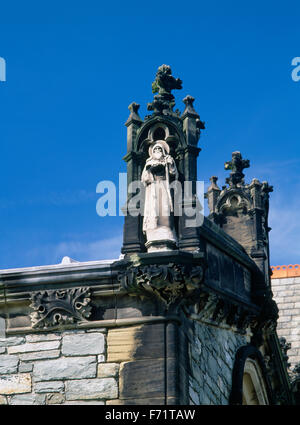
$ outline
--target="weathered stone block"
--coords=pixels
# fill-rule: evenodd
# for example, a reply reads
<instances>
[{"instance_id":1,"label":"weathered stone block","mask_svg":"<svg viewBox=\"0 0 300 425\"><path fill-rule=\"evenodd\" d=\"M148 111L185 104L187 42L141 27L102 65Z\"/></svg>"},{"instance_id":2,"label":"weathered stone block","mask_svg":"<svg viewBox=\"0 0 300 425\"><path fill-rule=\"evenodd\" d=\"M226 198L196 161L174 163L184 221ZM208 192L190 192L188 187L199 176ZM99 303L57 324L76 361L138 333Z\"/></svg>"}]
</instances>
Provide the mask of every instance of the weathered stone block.
<instances>
[{"instance_id":1,"label":"weathered stone block","mask_svg":"<svg viewBox=\"0 0 300 425\"><path fill-rule=\"evenodd\" d=\"M9 404L14 405L44 405L46 396L43 394L25 394L21 395L16 395L12 397Z\"/></svg>"},{"instance_id":2,"label":"weathered stone block","mask_svg":"<svg viewBox=\"0 0 300 425\"><path fill-rule=\"evenodd\" d=\"M290 322L291 318L290 314L289 316L281 316L280 318L280 322L283 322L281 323L286 322Z\"/></svg>"},{"instance_id":3,"label":"weathered stone block","mask_svg":"<svg viewBox=\"0 0 300 425\"><path fill-rule=\"evenodd\" d=\"M284 303L289 303L300 302L300 296L296 295L297 296L284 296Z\"/></svg>"},{"instance_id":4,"label":"weathered stone block","mask_svg":"<svg viewBox=\"0 0 300 425\"><path fill-rule=\"evenodd\" d=\"M34 368L34 375L35 381L44 381L66 379L92 378L96 377L96 356L91 356L89 357L73 357L54 359L56 360L40 361L36 362Z\"/></svg>"},{"instance_id":5,"label":"weathered stone block","mask_svg":"<svg viewBox=\"0 0 300 425\"><path fill-rule=\"evenodd\" d=\"M47 333L43 334L37 334L27 335L26 338L26 342L29 343L39 342L43 341L60 340L61 338L61 334L50 333Z\"/></svg>"},{"instance_id":6,"label":"weathered stone block","mask_svg":"<svg viewBox=\"0 0 300 425\"><path fill-rule=\"evenodd\" d=\"M0 346L8 347L8 346L21 344L25 342L25 338L23 337L8 337L6 338L0 338Z\"/></svg>"},{"instance_id":7,"label":"weathered stone block","mask_svg":"<svg viewBox=\"0 0 300 425\"><path fill-rule=\"evenodd\" d=\"M20 360L25 361L23 362L30 361L46 359L50 359L57 358L60 356L60 350L53 350L49 351L46 351L36 352L25 354L20 354L19 356Z\"/></svg>"},{"instance_id":8,"label":"weathered stone block","mask_svg":"<svg viewBox=\"0 0 300 425\"><path fill-rule=\"evenodd\" d=\"M291 325L293 328L296 324L296 326L299 330L298 326L300 323L300 315L299 315L295 313L293 313L292 316L291 322L292 321Z\"/></svg>"},{"instance_id":9,"label":"weathered stone block","mask_svg":"<svg viewBox=\"0 0 300 425\"><path fill-rule=\"evenodd\" d=\"M293 340L292 347L293 348L298 348L299 350L300 346L300 340L295 340L294 342ZM289 350L288 353L289 355Z\"/></svg>"},{"instance_id":10,"label":"weathered stone block","mask_svg":"<svg viewBox=\"0 0 300 425\"><path fill-rule=\"evenodd\" d=\"M282 296L276 298L276 303L279 304L284 302L284 297Z\"/></svg>"},{"instance_id":11,"label":"weathered stone block","mask_svg":"<svg viewBox=\"0 0 300 425\"><path fill-rule=\"evenodd\" d=\"M0 379L0 394L7 395L25 393L31 392L31 376L28 372L23 374L13 375L9 375L1 376Z\"/></svg>"},{"instance_id":12,"label":"weathered stone block","mask_svg":"<svg viewBox=\"0 0 300 425\"><path fill-rule=\"evenodd\" d=\"M129 360L133 359L134 354L137 348L140 344L136 336L142 326L133 326L133 327L114 329L108 331L107 342L107 360L110 362L122 361Z\"/></svg>"},{"instance_id":13,"label":"weathered stone block","mask_svg":"<svg viewBox=\"0 0 300 425\"><path fill-rule=\"evenodd\" d=\"M205 394L208 398L210 400L210 404L214 404L214 405L218 404L217 401L216 396L208 385L204 385L204 390L203 390Z\"/></svg>"},{"instance_id":14,"label":"weathered stone block","mask_svg":"<svg viewBox=\"0 0 300 425\"><path fill-rule=\"evenodd\" d=\"M201 393L203 394L200 394L200 400L199 404L202 405L209 405L211 404L210 400L206 394L205 393Z\"/></svg>"},{"instance_id":15,"label":"weathered stone block","mask_svg":"<svg viewBox=\"0 0 300 425\"><path fill-rule=\"evenodd\" d=\"M0 374L3 374L16 373L17 371L19 360L18 356L2 355L0 355Z\"/></svg>"},{"instance_id":16,"label":"weathered stone block","mask_svg":"<svg viewBox=\"0 0 300 425\"><path fill-rule=\"evenodd\" d=\"M114 399L118 397L118 388L116 380L113 378L104 378L102 379L89 379L69 381L66 382L66 396L67 400L77 400L100 399Z\"/></svg>"},{"instance_id":17,"label":"weathered stone block","mask_svg":"<svg viewBox=\"0 0 300 425\"><path fill-rule=\"evenodd\" d=\"M35 384L34 391L37 393L55 393L64 391L64 382L60 381L48 381L46 382L38 382Z\"/></svg>"},{"instance_id":18,"label":"weathered stone block","mask_svg":"<svg viewBox=\"0 0 300 425\"><path fill-rule=\"evenodd\" d=\"M86 333L85 330L82 330L75 329L71 330L65 330L62 335L62 336L69 335L81 334L85 334Z\"/></svg>"},{"instance_id":19,"label":"weathered stone block","mask_svg":"<svg viewBox=\"0 0 300 425\"><path fill-rule=\"evenodd\" d=\"M294 303L282 303L280 306L280 315L291 315L293 312L294 308Z\"/></svg>"},{"instance_id":20,"label":"weathered stone block","mask_svg":"<svg viewBox=\"0 0 300 425\"><path fill-rule=\"evenodd\" d=\"M199 405L200 404L199 401L199 396L198 392L197 392L192 388L190 388L189 394L192 401L193 401L195 405Z\"/></svg>"},{"instance_id":21,"label":"weathered stone block","mask_svg":"<svg viewBox=\"0 0 300 425\"><path fill-rule=\"evenodd\" d=\"M119 364L117 363L101 363L103 364L98 364L98 369L97 374L98 378L113 377L117 376L119 372Z\"/></svg>"},{"instance_id":22,"label":"weathered stone block","mask_svg":"<svg viewBox=\"0 0 300 425\"><path fill-rule=\"evenodd\" d=\"M35 401L35 395L33 394L26 394L24 395L11 397L10 404L13 405L33 405Z\"/></svg>"},{"instance_id":23,"label":"weathered stone block","mask_svg":"<svg viewBox=\"0 0 300 425\"><path fill-rule=\"evenodd\" d=\"M0 405L7 405L7 400L5 396L0 395Z\"/></svg>"},{"instance_id":24,"label":"weathered stone block","mask_svg":"<svg viewBox=\"0 0 300 425\"><path fill-rule=\"evenodd\" d=\"M26 363L21 363L19 366L19 372L31 372L33 369L33 365L32 363L28 363L24 362Z\"/></svg>"},{"instance_id":25,"label":"weathered stone block","mask_svg":"<svg viewBox=\"0 0 300 425\"><path fill-rule=\"evenodd\" d=\"M47 394L46 399L46 403L47 405L62 404L65 402L65 395L60 393L54 393L52 394Z\"/></svg>"},{"instance_id":26,"label":"weathered stone block","mask_svg":"<svg viewBox=\"0 0 300 425\"><path fill-rule=\"evenodd\" d=\"M108 333L107 340L107 362L122 362L135 359L158 358L164 357L164 324L146 324L148 325L135 326L124 328L111 329ZM172 351L171 347L167 348Z\"/></svg>"},{"instance_id":27,"label":"weathered stone block","mask_svg":"<svg viewBox=\"0 0 300 425\"><path fill-rule=\"evenodd\" d=\"M77 334L73 335L71 334L63 336L62 345L62 354L66 356L87 355L93 355L100 354L104 352L105 344L105 339L103 334L99 333L86 333L82 334Z\"/></svg>"},{"instance_id":28,"label":"weathered stone block","mask_svg":"<svg viewBox=\"0 0 300 425\"><path fill-rule=\"evenodd\" d=\"M0 347L0 354L2 354L6 352L6 347Z\"/></svg>"},{"instance_id":29,"label":"weathered stone block","mask_svg":"<svg viewBox=\"0 0 300 425\"><path fill-rule=\"evenodd\" d=\"M39 351L54 350L58 349L60 345L60 341L44 341L46 342L34 343L28 343L16 346L14 346L8 347L8 353L11 354L19 353L34 352Z\"/></svg>"},{"instance_id":30,"label":"weathered stone block","mask_svg":"<svg viewBox=\"0 0 300 425\"><path fill-rule=\"evenodd\" d=\"M151 398L162 397L165 393L165 362L163 358L161 359L151 359L122 363L120 366L119 382L120 394L119 399L139 398Z\"/></svg>"}]
</instances>

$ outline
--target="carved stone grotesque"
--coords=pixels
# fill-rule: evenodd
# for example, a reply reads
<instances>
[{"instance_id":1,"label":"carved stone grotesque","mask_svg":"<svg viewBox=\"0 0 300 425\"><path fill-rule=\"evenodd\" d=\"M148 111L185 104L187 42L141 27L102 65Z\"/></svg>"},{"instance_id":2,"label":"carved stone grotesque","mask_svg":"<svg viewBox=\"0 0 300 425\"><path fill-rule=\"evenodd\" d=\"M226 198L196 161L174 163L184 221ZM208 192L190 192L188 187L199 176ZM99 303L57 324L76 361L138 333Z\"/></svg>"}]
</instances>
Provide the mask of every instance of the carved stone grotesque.
<instances>
[{"instance_id":1,"label":"carved stone grotesque","mask_svg":"<svg viewBox=\"0 0 300 425\"><path fill-rule=\"evenodd\" d=\"M280 337L279 340L280 347L282 351L284 363L285 363L287 369L292 365L287 361L289 360L289 356L287 354L288 350L292 349L291 348L291 343L288 343L284 337Z\"/></svg>"},{"instance_id":2,"label":"carved stone grotesque","mask_svg":"<svg viewBox=\"0 0 300 425\"><path fill-rule=\"evenodd\" d=\"M73 323L77 321L85 320L91 315L90 296L90 292L89 288L71 288L73 289L40 291L33 293L31 297L31 303L30 307L34 310L31 314L32 328L43 328L54 327L66 324Z\"/></svg>"},{"instance_id":3,"label":"carved stone grotesque","mask_svg":"<svg viewBox=\"0 0 300 425\"><path fill-rule=\"evenodd\" d=\"M167 250L175 248L177 239L174 226L174 208L170 188L170 179L174 180L178 180L178 173L174 159L169 154L169 147L167 143L161 140L154 143L149 149L149 157L146 162L144 169L142 173L141 179L146 188L145 193L144 215L143 222L143 231L147 238L146 246L149 252L156 250Z\"/></svg>"},{"instance_id":4,"label":"carved stone grotesque","mask_svg":"<svg viewBox=\"0 0 300 425\"><path fill-rule=\"evenodd\" d=\"M119 275L119 280L123 288L130 293L138 295L155 295L169 308L171 305L178 304L193 293L200 285L203 279L204 271L202 266L198 265L185 265L171 263L167 264L155 264L135 266L131 266Z\"/></svg>"}]
</instances>

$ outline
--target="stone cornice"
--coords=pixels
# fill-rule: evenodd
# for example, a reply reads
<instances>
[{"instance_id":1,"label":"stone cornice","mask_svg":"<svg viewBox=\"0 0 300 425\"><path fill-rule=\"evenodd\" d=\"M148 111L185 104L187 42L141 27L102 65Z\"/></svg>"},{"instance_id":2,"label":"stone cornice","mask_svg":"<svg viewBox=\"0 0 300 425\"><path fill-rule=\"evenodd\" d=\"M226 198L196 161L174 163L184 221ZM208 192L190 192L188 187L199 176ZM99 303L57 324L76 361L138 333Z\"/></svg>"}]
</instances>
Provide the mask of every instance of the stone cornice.
<instances>
[{"instance_id":1,"label":"stone cornice","mask_svg":"<svg viewBox=\"0 0 300 425\"><path fill-rule=\"evenodd\" d=\"M96 321L80 321L73 324L67 324L64 326L64 330L81 329L112 328L126 326L154 323L175 322L181 324L180 316L174 315L169 315L167 316L154 316L132 317L121 319L102 320ZM56 327L37 329L30 327L10 328L6 330L6 334L9 335L28 333L33 333L50 332L48 331L54 332L61 329L61 327L57 326Z\"/></svg>"},{"instance_id":2,"label":"stone cornice","mask_svg":"<svg viewBox=\"0 0 300 425\"><path fill-rule=\"evenodd\" d=\"M88 287L100 293L108 295L117 291L119 287L116 277L116 272L112 272L111 265L114 261L109 261L90 262L80 263L72 263L72 265L59 265L35 267L30 268L6 270L0 271L0 304L29 300L32 292L43 290L52 290L67 289L79 287Z\"/></svg>"}]
</instances>

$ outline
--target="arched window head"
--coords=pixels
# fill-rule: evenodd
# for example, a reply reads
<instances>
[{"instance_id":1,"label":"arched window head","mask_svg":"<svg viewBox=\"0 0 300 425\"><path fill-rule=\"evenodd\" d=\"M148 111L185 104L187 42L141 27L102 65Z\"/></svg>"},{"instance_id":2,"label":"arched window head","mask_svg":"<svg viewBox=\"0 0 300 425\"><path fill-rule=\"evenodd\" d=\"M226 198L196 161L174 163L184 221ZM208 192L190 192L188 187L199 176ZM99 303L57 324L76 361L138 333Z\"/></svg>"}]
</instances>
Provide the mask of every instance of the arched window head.
<instances>
[{"instance_id":1,"label":"arched window head","mask_svg":"<svg viewBox=\"0 0 300 425\"><path fill-rule=\"evenodd\" d=\"M261 372L260 367L255 360L248 358L245 363L243 379L243 405L268 405L268 400L267 393L264 380Z\"/></svg>"}]
</instances>

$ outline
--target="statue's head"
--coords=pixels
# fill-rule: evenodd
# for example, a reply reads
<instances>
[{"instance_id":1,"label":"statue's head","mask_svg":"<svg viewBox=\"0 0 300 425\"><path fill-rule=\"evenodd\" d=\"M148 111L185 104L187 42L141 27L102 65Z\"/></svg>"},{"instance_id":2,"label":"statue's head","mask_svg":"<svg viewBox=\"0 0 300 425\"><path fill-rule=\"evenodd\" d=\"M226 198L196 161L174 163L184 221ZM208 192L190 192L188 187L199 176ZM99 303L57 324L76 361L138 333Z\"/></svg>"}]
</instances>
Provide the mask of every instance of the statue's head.
<instances>
[{"instance_id":1,"label":"statue's head","mask_svg":"<svg viewBox=\"0 0 300 425\"><path fill-rule=\"evenodd\" d=\"M165 141L159 141L154 144L155 145L150 146L149 150L149 154L151 158L158 159L158 160L165 156L169 153L169 147Z\"/></svg>"},{"instance_id":2,"label":"statue's head","mask_svg":"<svg viewBox=\"0 0 300 425\"><path fill-rule=\"evenodd\" d=\"M153 157L156 159L161 159L161 158L163 155L163 150L161 146L159 145L157 145L153 150Z\"/></svg>"}]
</instances>

